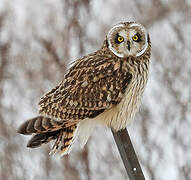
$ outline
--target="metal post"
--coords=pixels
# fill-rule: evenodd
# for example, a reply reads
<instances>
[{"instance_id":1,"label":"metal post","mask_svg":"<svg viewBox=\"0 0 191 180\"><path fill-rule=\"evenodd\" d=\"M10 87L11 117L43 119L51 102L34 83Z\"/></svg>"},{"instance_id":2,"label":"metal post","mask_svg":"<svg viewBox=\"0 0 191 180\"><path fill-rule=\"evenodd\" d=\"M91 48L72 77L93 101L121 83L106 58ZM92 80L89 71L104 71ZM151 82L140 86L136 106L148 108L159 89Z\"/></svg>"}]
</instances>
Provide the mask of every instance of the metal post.
<instances>
[{"instance_id":1,"label":"metal post","mask_svg":"<svg viewBox=\"0 0 191 180\"><path fill-rule=\"evenodd\" d=\"M145 178L141 168L139 162L132 144L128 133L127 129L126 129L116 132L112 130L113 135L119 151L125 167L130 180L145 180Z\"/></svg>"}]
</instances>

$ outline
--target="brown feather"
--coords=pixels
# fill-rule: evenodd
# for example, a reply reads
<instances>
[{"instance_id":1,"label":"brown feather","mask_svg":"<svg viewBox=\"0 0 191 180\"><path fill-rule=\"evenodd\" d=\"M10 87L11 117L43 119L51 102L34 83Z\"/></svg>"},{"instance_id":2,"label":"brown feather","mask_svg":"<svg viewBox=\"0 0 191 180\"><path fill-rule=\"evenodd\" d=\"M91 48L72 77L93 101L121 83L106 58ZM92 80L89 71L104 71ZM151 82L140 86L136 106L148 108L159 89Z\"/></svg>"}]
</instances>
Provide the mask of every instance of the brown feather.
<instances>
[{"instance_id":1,"label":"brown feather","mask_svg":"<svg viewBox=\"0 0 191 180\"><path fill-rule=\"evenodd\" d=\"M61 121L63 122L56 121L50 118L41 116L37 116L37 117L30 119L22 124L19 128L18 131L18 133L26 135L29 135L35 133L42 133L54 131L58 130L64 127L66 127L66 124L71 122L66 122L68 123Z\"/></svg>"},{"instance_id":2,"label":"brown feather","mask_svg":"<svg viewBox=\"0 0 191 180\"><path fill-rule=\"evenodd\" d=\"M65 119L78 120L84 119L88 117L92 117L98 111L104 111L105 109L109 109L120 102L127 87L131 80L132 76L129 72L127 64L127 59L120 59L113 55L113 56L109 53L104 52L104 56L102 51L98 51L98 52L91 54L88 56L78 60L77 61L66 75L64 80L58 86L42 97L39 103L40 108L38 112L42 115L51 116L55 118L65 120Z\"/></svg>"}]
</instances>

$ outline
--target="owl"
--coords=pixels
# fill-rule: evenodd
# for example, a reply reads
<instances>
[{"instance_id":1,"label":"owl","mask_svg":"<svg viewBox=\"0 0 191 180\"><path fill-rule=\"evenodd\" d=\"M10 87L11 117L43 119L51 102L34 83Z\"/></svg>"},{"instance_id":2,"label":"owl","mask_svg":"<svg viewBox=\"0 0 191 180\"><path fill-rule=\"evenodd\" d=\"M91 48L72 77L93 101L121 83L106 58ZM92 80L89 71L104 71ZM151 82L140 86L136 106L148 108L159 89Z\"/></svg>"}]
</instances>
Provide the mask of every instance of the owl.
<instances>
[{"instance_id":1,"label":"owl","mask_svg":"<svg viewBox=\"0 0 191 180\"><path fill-rule=\"evenodd\" d=\"M26 147L34 148L38 147L53 140L55 141L50 153L53 154L58 151L63 155L67 154L70 152L77 137L79 137L79 144L83 147L86 143L94 128L98 125L106 126L116 131L124 129L129 122L134 118L135 114L138 110L143 92L147 83L151 50L151 44L148 32L142 25L135 22L122 22L111 28L108 32L101 48L95 52L76 60L66 74L60 83L41 98L39 104L39 115L25 122L19 127L18 132L25 135L33 135Z\"/></svg>"}]
</instances>

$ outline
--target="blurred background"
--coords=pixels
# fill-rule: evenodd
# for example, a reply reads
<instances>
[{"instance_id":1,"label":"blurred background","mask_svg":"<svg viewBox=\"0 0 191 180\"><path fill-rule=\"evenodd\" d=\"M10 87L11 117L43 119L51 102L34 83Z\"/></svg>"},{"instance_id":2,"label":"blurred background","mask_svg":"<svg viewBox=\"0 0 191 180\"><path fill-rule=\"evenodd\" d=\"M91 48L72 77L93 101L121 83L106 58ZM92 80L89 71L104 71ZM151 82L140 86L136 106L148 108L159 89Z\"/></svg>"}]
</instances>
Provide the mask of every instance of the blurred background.
<instances>
[{"instance_id":1,"label":"blurred background","mask_svg":"<svg viewBox=\"0 0 191 180\"><path fill-rule=\"evenodd\" d=\"M37 115L39 98L62 80L70 62L82 56L97 50L101 47L107 31L115 24L124 21L136 21L143 24L150 33L152 45L152 54L148 84L144 96L141 108L134 121L128 128L133 143L141 163L146 179L151 180L191 180L191 174L191 56L191 0L185 0L116 0L29 0L0 0L0 180L7 180L124 180L128 179L110 130L105 128L97 128L87 145L82 151L77 144L70 156L66 156L62 158L58 155L52 157L48 155L51 145L46 145L38 149L29 149L25 147L29 138L16 133L17 127L27 119Z\"/></svg>"}]
</instances>

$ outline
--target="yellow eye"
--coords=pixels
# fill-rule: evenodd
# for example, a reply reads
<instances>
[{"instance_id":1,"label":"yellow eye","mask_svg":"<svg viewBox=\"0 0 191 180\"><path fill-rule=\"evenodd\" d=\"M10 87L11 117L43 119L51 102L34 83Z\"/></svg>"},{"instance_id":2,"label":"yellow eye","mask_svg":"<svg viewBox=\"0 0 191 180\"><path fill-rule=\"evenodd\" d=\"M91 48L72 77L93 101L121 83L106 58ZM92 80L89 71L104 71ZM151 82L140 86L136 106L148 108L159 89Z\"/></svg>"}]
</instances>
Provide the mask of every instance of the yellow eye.
<instances>
[{"instance_id":1,"label":"yellow eye","mask_svg":"<svg viewBox=\"0 0 191 180\"><path fill-rule=\"evenodd\" d=\"M135 41L138 41L139 37L136 35L134 35L132 39Z\"/></svg>"},{"instance_id":2,"label":"yellow eye","mask_svg":"<svg viewBox=\"0 0 191 180\"><path fill-rule=\"evenodd\" d=\"M124 38L120 36L119 36L117 40L119 41L117 42L121 42L124 41Z\"/></svg>"}]
</instances>

